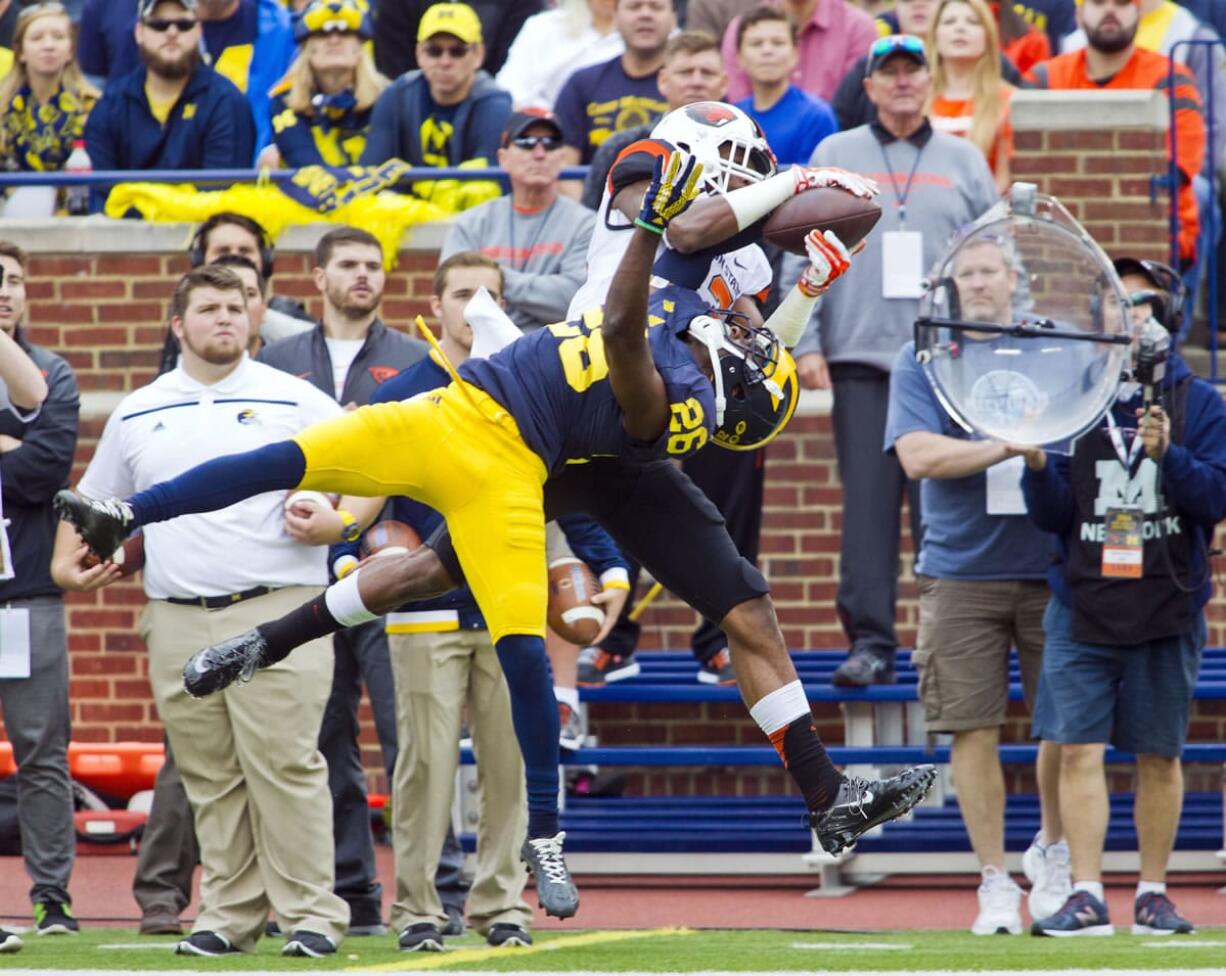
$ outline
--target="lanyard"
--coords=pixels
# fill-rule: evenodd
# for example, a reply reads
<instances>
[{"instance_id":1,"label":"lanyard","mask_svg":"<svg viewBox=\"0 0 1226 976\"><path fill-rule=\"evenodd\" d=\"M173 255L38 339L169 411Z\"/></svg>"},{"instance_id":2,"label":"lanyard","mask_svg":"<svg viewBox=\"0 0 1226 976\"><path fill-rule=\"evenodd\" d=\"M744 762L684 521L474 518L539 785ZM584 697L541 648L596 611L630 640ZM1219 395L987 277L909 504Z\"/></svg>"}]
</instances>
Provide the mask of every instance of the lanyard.
<instances>
[{"instance_id":1,"label":"lanyard","mask_svg":"<svg viewBox=\"0 0 1226 976\"><path fill-rule=\"evenodd\" d=\"M1131 445L1125 450L1123 436L1115 421L1109 408L1106 415L1109 434L1117 457L1127 474L1131 474L1134 465L1143 445L1139 432L1135 432Z\"/></svg>"},{"instance_id":2,"label":"lanyard","mask_svg":"<svg viewBox=\"0 0 1226 976\"><path fill-rule=\"evenodd\" d=\"M906 203L910 193L920 158L925 147L918 147L916 155L905 185L901 193L886 151L885 143L879 143L879 145L885 166L885 170L889 177L890 184L899 208L899 217L900 229L905 227L906 211Z\"/></svg>"}]
</instances>

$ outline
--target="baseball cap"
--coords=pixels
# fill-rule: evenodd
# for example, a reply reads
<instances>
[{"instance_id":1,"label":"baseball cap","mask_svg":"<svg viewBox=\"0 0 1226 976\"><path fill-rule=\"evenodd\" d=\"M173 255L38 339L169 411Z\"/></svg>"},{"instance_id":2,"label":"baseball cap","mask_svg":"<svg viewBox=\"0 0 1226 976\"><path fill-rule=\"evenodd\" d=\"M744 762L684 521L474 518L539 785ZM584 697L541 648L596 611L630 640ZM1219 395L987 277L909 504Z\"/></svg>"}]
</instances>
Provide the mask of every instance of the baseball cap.
<instances>
[{"instance_id":1,"label":"baseball cap","mask_svg":"<svg viewBox=\"0 0 1226 976\"><path fill-rule=\"evenodd\" d=\"M927 66L928 63L922 39L913 35L897 34L879 38L870 46L865 72L866 77L877 71L893 55L905 55L921 66Z\"/></svg>"},{"instance_id":2,"label":"baseball cap","mask_svg":"<svg viewBox=\"0 0 1226 976\"><path fill-rule=\"evenodd\" d=\"M196 0L142 0L139 10L139 16L142 21L150 17L159 3L166 2L173 2L177 3L187 10L191 14L196 14L197 10L197 5Z\"/></svg>"},{"instance_id":3,"label":"baseball cap","mask_svg":"<svg viewBox=\"0 0 1226 976\"><path fill-rule=\"evenodd\" d=\"M554 129L558 138L562 138L563 134L559 123L552 113L543 109L529 108L513 112L503 130L501 138L501 145L505 147L509 145L511 141L519 137L533 124L546 124Z\"/></svg>"},{"instance_id":4,"label":"baseball cap","mask_svg":"<svg viewBox=\"0 0 1226 976\"><path fill-rule=\"evenodd\" d=\"M428 8L419 22L416 41L422 42L437 34L443 33L453 35L463 42L469 44L482 43L481 23L473 8L464 3L452 2L436 3Z\"/></svg>"}]
</instances>

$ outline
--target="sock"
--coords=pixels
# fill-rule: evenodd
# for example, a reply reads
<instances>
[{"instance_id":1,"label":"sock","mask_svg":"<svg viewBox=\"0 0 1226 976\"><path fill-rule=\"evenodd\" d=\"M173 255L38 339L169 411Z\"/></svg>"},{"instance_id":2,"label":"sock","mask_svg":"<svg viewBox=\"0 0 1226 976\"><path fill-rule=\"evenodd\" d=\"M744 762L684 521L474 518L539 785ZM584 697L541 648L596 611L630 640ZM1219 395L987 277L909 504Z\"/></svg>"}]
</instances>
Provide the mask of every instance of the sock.
<instances>
[{"instance_id":1,"label":"sock","mask_svg":"<svg viewBox=\"0 0 1226 976\"><path fill-rule=\"evenodd\" d=\"M984 882L992 882L1009 877L1002 867L992 865L986 865L981 868L981 877Z\"/></svg>"},{"instance_id":2,"label":"sock","mask_svg":"<svg viewBox=\"0 0 1226 976\"><path fill-rule=\"evenodd\" d=\"M509 690L513 725L524 762L529 816L528 838L551 837L558 833L559 751L560 723L549 664L543 638L529 635L509 635L497 640L495 647Z\"/></svg>"},{"instance_id":3,"label":"sock","mask_svg":"<svg viewBox=\"0 0 1226 976\"><path fill-rule=\"evenodd\" d=\"M262 492L292 489L300 484L305 474L306 462L300 447L294 441L282 441L248 452L220 457L197 466L172 479L137 493L128 500L135 517L133 527L166 520L180 515L220 510Z\"/></svg>"},{"instance_id":4,"label":"sock","mask_svg":"<svg viewBox=\"0 0 1226 976\"><path fill-rule=\"evenodd\" d=\"M1140 880L1138 883L1134 900L1138 900L1143 896L1150 893L1161 894L1165 895L1167 886L1165 882L1151 882Z\"/></svg>"},{"instance_id":5,"label":"sock","mask_svg":"<svg viewBox=\"0 0 1226 976\"><path fill-rule=\"evenodd\" d=\"M274 621L262 624L257 628L269 648L263 659L269 664L282 660L295 648L311 640L334 633L344 628L329 611L327 604L327 591Z\"/></svg>"},{"instance_id":6,"label":"sock","mask_svg":"<svg viewBox=\"0 0 1226 976\"><path fill-rule=\"evenodd\" d=\"M1104 885L1100 882L1082 881L1074 882L1073 891L1084 891L1093 895L1099 901L1105 903Z\"/></svg>"},{"instance_id":7,"label":"sock","mask_svg":"<svg viewBox=\"0 0 1226 976\"><path fill-rule=\"evenodd\" d=\"M751 715L766 734L802 793L810 812L823 813L833 804L843 777L834 767L816 731L807 699L800 681L796 680L767 694L750 709Z\"/></svg>"},{"instance_id":8,"label":"sock","mask_svg":"<svg viewBox=\"0 0 1226 976\"><path fill-rule=\"evenodd\" d=\"M1034 837L1031 846L1038 848L1041 853L1045 853L1046 849L1049 845L1043 831L1039 830Z\"/></svg>"},{"instance_id":9,"label":"sock","mask_svg":"<svg viewBox=\"0 0 1226 976\"><path fill-rule=\"evenodd\" d=\"M553 689L556 700L560 703L567 704L576 714L579 710L580 704L579 694L577 688L571 688L554 685Z\"/></svg>"}]
</instances>

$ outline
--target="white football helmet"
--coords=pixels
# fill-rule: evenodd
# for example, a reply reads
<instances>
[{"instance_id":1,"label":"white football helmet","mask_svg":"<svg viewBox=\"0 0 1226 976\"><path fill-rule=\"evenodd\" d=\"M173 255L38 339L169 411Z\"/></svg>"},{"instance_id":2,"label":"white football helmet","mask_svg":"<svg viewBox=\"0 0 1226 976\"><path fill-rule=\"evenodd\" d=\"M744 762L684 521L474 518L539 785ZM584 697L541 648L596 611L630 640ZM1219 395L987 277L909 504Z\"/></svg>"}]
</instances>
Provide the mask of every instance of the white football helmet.
<instances>
[{"instance_id":1,"label":"white football helmet","mask_svg":"<svg viewBox=\"0 0 1226 976\"><path fill-rule=\"evenodd\" d=\"M703 167L703 181L707 189L722 193L728 192L730 180L734 175L755 183L777 172L777 161L757 123L743 111L726 102L696 102L665 114L652 130L651 137L668 142L696 157Z\"/></svg>"}]
</instances>

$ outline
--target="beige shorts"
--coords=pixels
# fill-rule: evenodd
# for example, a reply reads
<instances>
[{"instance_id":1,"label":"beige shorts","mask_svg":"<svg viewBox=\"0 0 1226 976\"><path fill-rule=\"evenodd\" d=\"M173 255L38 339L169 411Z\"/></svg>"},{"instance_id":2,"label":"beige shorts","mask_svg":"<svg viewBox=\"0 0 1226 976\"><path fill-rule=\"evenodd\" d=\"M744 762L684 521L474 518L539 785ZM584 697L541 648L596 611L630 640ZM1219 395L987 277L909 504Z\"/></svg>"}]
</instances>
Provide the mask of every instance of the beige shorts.
<instances>
[{"instance_id":1,"label":"beige shorts","mask_svg":"<svg viewBox=\"0 0 1226 976\"><path fill-rule=\"evenodd\" d=\"M1003 725L1008 704L1010 649L1016 646L1027 709L1032 709L1041 667L1044 636L1042 622L1050 591L1044 581L968 581L920 575L917 579L920 592L920 615L917 645L913 659L919 675L919 696L924 708L929 732L956 732Z\"/></svg>"}]
</instances>

